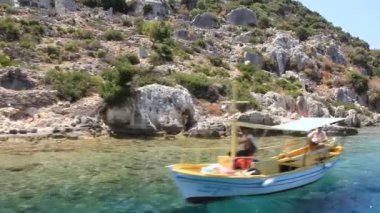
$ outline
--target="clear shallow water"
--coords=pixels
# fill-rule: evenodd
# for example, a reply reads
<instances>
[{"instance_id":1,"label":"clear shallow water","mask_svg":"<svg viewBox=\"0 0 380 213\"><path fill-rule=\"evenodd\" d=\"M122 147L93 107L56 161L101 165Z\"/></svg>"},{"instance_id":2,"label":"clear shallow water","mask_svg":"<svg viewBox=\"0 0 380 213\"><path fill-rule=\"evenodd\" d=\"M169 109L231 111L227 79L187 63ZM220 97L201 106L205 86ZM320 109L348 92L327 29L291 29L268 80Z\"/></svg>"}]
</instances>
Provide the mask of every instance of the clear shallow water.
<instances>
[{"instance_id":1,"label":"clear shallow water","mask_svg":"<svg viewBox=\"0 0 380 213\"><path fill-rule=\"evenodd\" d=\"M345 152L340 162L322 179L312 184L288 191L261 196L249 196L232 198L198 205L190 204L183 200L172 182L164 166L177 162L181 153L181 147L228 147L228 141L184 139L178 139L173 141L155 140L135 140L129 139L123 140L109 139L85 141L42 142L38 143L4 142L0 143L0 212L185 212L368 212L380 212L380 128L361 129L360 135L342 138L345 143Z\"/></svg>"}]
</instances>

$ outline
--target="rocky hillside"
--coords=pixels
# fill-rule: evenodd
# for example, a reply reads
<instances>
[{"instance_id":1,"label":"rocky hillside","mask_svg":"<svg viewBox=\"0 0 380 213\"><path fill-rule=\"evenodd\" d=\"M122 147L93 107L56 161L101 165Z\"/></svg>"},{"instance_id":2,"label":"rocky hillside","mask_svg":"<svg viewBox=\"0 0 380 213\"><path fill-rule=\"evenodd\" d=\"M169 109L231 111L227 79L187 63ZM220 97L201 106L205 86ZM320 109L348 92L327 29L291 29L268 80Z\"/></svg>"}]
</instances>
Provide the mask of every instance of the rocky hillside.
<instances>
[{"instance_id":1,"label":"rocky hillside","mask_svg":"<svg viewBox=\"0 0 380 213\"><path fill-rule=\"evenodd\" d=\"M296 1L288 0L117 0L110 1L88 0L0 0L0 99L0 134L52 134L56 137L76 136L77 132L88 131L95 136L104 129L131 134L155 134L162 131L174 134L184 130L191 136L219 136L226 133L228 126L226 108L219 103L231 96L231 83L233 79L238 83L239 98L251 102L239 108L240 112L234 115L246 120L269 125L304 116L329 116L346 117L345 125L351 126L372 125L379 122L380 102L380 50L370 50L367 43L334 26L318 14L309 10Z\"/></svg>"}]
</instances>

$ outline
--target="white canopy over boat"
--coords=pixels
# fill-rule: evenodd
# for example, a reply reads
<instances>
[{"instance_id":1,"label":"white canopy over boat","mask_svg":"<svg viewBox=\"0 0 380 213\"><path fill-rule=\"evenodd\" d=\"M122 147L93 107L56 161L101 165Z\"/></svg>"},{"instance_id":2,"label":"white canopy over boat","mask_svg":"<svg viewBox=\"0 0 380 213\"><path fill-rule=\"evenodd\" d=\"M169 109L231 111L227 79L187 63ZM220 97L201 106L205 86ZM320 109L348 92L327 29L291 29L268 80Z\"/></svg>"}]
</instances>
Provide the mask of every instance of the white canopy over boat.
<instances>
[{"instance_id":1,"label":"white canopy over boat","mask_svg":"<svg viewBox=\"0 0 380 213\"><path fill-rule=\"evenodd\" d=\"M243 122L237 122L237 125L242 127L246 127L260 129L274 130L291 131L308 132L316 128L331 124L345 119L343 118L321 118L309 117L307 118L301 118L301 119L282 124L273 126L262 125L258 124L254 124Z\"/></svg>"}]
</instances>

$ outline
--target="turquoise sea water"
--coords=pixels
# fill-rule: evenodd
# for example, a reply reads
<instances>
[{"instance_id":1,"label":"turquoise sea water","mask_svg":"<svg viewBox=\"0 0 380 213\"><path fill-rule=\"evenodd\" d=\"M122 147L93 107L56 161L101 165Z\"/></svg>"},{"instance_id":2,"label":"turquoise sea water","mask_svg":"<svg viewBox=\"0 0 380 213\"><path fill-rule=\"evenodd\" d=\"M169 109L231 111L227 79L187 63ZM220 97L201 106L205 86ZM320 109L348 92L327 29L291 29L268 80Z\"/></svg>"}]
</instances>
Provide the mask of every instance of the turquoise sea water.
<instances>
[{"instance_id":1,"label":"turquoise sea water","mask_svg":"<svg viewBox=\"0 0 380 213\"><path fill-rule=\"evenodd\" d=\"M45 141L37 143L29 142L0 142L0 212L157 212L316 212L380 212L380 128L366 128L360 130L360 135L340 138L345 144L345 152L340 162L324 177L318 181L309 185L291 190L267 195L238 197L215 201L205 204L190 204L183 200L171 180L164 166L178 162L182 147L228 147L228 140L211 140L179 139L171 141L165 141L161 139L140 140L128 139L119 140L113 139L101 139L81 141Z\"/></svg>"}]
</instances>

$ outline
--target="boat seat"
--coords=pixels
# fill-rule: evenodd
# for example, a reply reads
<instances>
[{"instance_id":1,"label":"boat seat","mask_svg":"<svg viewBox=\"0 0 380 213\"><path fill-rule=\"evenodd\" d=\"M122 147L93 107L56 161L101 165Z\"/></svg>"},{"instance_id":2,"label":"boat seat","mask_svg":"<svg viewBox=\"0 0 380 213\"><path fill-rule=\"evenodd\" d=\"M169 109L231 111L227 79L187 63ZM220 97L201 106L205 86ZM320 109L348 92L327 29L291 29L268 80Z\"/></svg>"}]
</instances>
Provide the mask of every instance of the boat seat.
<instances>
[{"instance_id":1,"label":"boat seat","mask_svg":"<svg viewBox=\"0 0 380 213\"><path fill-rule=\"evenodd\" d=\"M231 156L218 156L218 164L222 166L223 167L228 168L232 168L232 161Z\"/></svg>"},{"instance_id":2,"label":"boat seat","mask_svg":"<svg viewBox=\"0 0 380 213\"><path fill-rule=\"evenodd\" d=\"M269 175L279 173L279 163L277 160L273 159L268 159L270 160L265 160L256 162L252 162L251 167L251 168L255 168L259 170L263 175Z\"/></svg>"}]
</instances>

